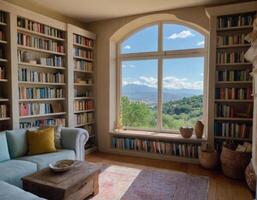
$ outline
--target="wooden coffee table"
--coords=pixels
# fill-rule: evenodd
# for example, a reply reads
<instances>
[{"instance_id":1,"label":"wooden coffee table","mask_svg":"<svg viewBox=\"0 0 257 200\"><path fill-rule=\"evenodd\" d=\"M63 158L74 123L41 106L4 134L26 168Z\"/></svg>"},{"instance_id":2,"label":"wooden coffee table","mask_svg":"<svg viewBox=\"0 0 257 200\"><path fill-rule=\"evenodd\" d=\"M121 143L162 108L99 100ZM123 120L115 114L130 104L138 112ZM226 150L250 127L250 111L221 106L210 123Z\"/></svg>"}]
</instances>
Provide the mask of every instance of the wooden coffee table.
<instances>
[{"instance_id":1,"label":"wooden coffee table","mask_svg":"<svg viewBox=\"0 0 257 200\"><path fill-rule=\"evenodd\" d=\"M34 194L47 199L52 200L81 200L86 198L92 195L96 195L99 191L98 178L100 171L100 167L94 164L87 162L82 162L81 160L81 165L69 171L62 173L54 173L48 168L41 170L33 174L26 176L22 178L23 184L23 189Z\"/></svg>"}]
</instances>

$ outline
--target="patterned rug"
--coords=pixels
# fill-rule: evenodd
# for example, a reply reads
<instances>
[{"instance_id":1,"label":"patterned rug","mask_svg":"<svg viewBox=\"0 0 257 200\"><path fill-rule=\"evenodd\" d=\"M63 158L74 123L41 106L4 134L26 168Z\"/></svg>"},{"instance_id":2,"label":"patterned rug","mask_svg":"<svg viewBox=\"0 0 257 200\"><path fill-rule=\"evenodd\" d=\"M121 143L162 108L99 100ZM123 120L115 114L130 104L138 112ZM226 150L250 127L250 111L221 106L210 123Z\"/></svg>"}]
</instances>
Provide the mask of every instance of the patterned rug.
<instances>
[{"instance_id":1,"label":"patterned rug","mask_svg":"<svg viewBox=\"0 0 257 200\"><path fill-rule=\"evenodd\" d=\"M185 173L173 171L147 170L111 165L111 166L105 168L99 177L99 194L92 198L91 200L207 200L208 196L208 188L209 182L208 177L192 176Z\"/></svg>"}]
</instances>

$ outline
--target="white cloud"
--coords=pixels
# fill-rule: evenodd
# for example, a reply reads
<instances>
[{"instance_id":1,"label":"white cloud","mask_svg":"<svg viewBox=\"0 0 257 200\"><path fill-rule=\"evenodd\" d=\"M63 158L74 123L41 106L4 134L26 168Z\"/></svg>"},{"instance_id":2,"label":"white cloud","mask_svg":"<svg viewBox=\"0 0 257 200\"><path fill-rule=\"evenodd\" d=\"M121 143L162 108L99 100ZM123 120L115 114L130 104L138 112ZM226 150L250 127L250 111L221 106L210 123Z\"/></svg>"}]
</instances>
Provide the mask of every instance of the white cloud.
<instances>
[{"instance_id":1,"label":"white cloud","mask_svg":"<svg viewBox=\"0 0 257 200\"><path fill-rule=\"evenodd\" d=\"M194 35L191 31L187 30L184 30L178 33L174 33L167 38L170 39L175 39L179 38L180 39L184 39L189 37L193 37Z\"/></svg>"},{"instance_id":2,"label":"white cloud","mask_svg":"<svg viewBox=\"0 0 257 200\"><path fill-rule=\"evenodd\" d=\"M127 45L122 48L126 49L131 49L131 46L129 45Z\"/></svg>"},{"instance_id":3,"label":"white cloud","mask_svg":"<svg viewBox=\"0 0 257 200\"><path fill-rule=\"evenodd\" d=\"M203 88L203 81L201 81L189 82L188 79L184 78L178 78L171 76L167 76L169 77L164 77L163 82L163 87L169 89L197 89L202 90ZM157 88L157 79L153 77L148 77L142 76L138 78L140 79L138 80L123 80L122 84L124 85L122 86L130 84L143 85L154 88Z\"/></svg>"},{"instance_id":4,"label":"white cloud","mask_svg":"<svg viewBox=\"0 0 257 200\"><path fill-rule=\"evenodd\" d=\"M203 77L205 75L203 73L199 73L201 74L199 75Z\"/></svg>"},{"instance_id":5,"label":"white cloud","mask_svg":"<svg viewBox=\"0 0 257 200\"><path fill-rule=\"evenodd\" d=\"M134 68L135 66L136 65L128 64L130 65L124 64L122 64L122 68Z\"/></svg>"},{"instance_id":6,"label":"white cloud","mask_svg":"<svg viewBox=\"0 0 257 200\"><path fill-rule=\"evenodd\" d=\"M197 46L202 46L206 43L203 41L201 41L197 43Z\"/></svg>"}]
</instances>

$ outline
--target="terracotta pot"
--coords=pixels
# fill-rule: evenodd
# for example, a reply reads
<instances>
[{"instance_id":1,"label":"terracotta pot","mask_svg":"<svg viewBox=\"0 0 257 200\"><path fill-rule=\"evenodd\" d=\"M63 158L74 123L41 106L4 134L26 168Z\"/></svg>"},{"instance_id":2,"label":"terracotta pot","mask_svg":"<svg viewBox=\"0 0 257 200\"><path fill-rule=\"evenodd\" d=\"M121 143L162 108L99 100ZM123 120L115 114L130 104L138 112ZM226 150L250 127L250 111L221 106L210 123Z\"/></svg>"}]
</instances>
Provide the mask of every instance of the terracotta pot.
<instances>
[{"instance_id":1,"label":"terracotta pot","mask_svg":"<svg viewBox=\"0 0 257 200\"><path fill-rule=\"evenodd\" d=\"M180 134L181 132L182 137L186 138L190 138L192 136L193 132L193 128L189 127L181 127L180 130Z\"/></svg>"},{"instance_id":2,"label":"terracotta pot","mask_svg":"<svg viewBox=\"0 0 257 200\"><path fill-rule=\"evenodd\" d=\"M204 125L201 121L197 121L195 125L195 133L197 138L201 139L203 135Z\"/></svg>"},{"instance_id":3,"label":"terracotta pot","mask_svg":"<svg viewBox=\"0 0 257 200\"><path fill-rule=\"evenodd\" d=\"M210 152L206 151L200 151L199 158L199 159L201 166L207 169L214 169L218 164L218 162L219 158L217 153L216 150Z\"/></svg>"},{"instance_id":4,"label":"terracotta pot","mask_svg":"<svg viewBox=\"0 0 257 200\"><path fill-rule=\"evenodd\" d=\"M256 190L256 178L252 163L253 162L250 162L245 171L245 176L247 184L251 191L255 192Z\"/></svg>"}]
</instances>

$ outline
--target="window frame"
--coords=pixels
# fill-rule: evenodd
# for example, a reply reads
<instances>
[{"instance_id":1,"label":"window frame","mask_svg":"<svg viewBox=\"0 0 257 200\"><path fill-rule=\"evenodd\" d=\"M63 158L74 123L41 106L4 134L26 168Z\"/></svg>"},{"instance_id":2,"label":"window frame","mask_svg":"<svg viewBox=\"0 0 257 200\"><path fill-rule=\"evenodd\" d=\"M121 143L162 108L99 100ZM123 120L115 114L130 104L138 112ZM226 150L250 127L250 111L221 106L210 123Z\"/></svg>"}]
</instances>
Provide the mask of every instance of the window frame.
<instances>
[{"instance_id":1,"label":"window frame","mask_svg":"<svg viewBox=\"0 0 257 200\"><path fill-rule=\"evenodd\" d=\"M208 61L209 57L208 52L208 35L200 29L190 23L182 22L176 20L172 20L166 21L162 21L150 23L144 25L139 28L129 32L123 39L116 43L116 64L117 68L116 79L116 122L119 122L121 115L121 105L122 77L122 61L126 61L147 60L154 59L158 61L157 70L158 68L157 77L158 81L157 85L157 124L156 128L147 128L125 127L122 128L130 130L148 131L168 133L178 134L180 132L174 130L168 129L164 129L162 126L163 121L162 120L162 109L163 99L162 95L163 89L162 85L163 81L163 60L166 59L187 58L198 57L204 57L204 73L203 80L204 84L203 93L203 122L206 123L207 121L207 90L208 86L207 82L208 68ZM204 36L204 47L202 48L187 49L181 50L163 50L163 24L175 24L185 26L193 30L198 32ZM131 36L136 33L146 28L154 25L158 25L158 45L157 51L153 52L145 52L133 53L121 54L121 44Z\"/></svg>"}]
</instances>

